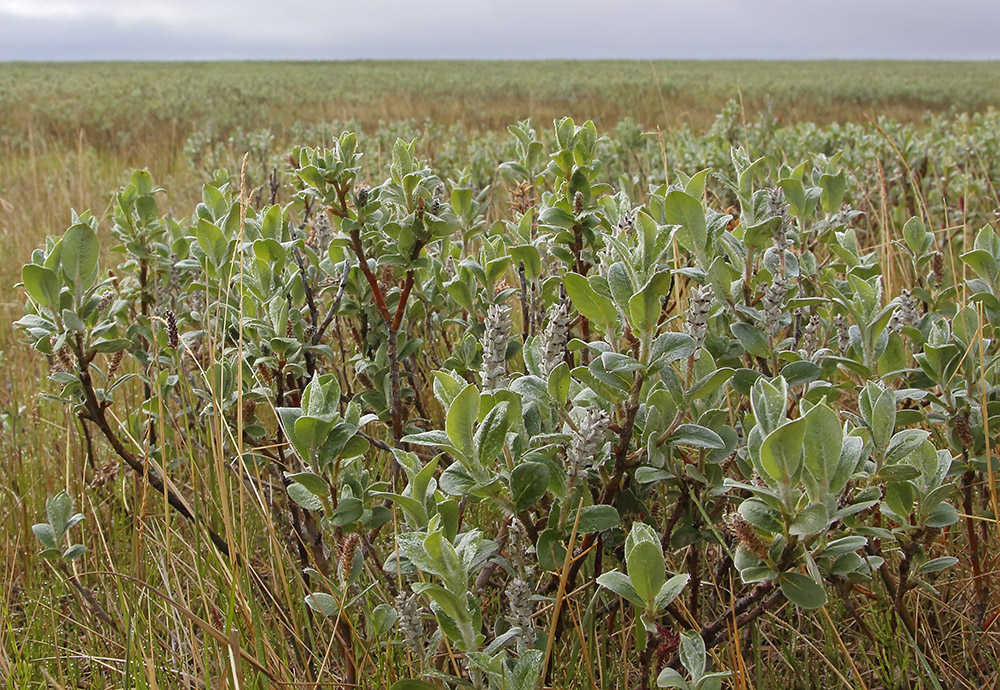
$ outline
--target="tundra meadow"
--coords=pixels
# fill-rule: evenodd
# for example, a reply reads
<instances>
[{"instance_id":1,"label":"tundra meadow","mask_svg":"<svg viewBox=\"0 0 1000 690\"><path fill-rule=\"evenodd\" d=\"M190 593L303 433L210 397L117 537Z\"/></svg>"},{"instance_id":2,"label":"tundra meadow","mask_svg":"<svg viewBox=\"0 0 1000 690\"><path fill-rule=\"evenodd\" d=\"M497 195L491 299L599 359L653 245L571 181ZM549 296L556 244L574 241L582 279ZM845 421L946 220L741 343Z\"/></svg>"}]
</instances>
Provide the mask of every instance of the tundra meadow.
<instances>
[{"instance_id":1,"label":"tundra meadow","mask_svg":"<svg viewBox=\"0 0 1000 690\"><path fill-rule=\"evenodd\" d=\"M994 63L364 63L0 64L0 317L0 675L7 688L343 688L535 690L541 688L1000 688L998 447L1000 443L1000 194L1000 66Z\"/></svg>"}]
</instances>

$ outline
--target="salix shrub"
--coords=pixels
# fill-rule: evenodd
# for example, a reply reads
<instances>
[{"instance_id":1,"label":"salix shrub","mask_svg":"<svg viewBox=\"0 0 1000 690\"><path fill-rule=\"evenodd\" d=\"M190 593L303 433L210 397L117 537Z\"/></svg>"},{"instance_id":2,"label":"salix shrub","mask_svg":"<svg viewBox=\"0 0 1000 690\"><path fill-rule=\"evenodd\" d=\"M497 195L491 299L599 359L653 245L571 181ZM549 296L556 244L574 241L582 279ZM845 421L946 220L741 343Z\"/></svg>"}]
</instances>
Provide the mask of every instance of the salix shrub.
<instances>
[{"instance_id":1,"label":"salix shrub","mask_svg":"<svg viewBox=\"0 0 1000 690\"><path fill-rule=\"evenodd\" d=\"M766 160L774 182L783 177L772 173L782 161L805 162L839 154L845 173L845 194L859 201L858 208L867 214L858 220L859 231L879 233L885 221L897 228L914 215L928 213L934 218L965 217L974 229L991 220L995 203L990 181L999 174L995 158L988 153L995 145L998 113L994 108L979 113L927 115L923 122L901 123L881 116L873 123L779 123L768 111L751 118L735 100L725 104L714 125L702 132L683 125L662 131L664 144L646 127L627 118L608 131L596 147L607 182L636 199L643 199L649 187L669 181L676 170L691 172L708 168L720 172L729 168L731 147L741 144ZM432 160L440 179L462 181L462 186L488 193L497 176L496 161L518 159L517 142L492 130L477 130L460 123L450 125L413 119L381 122L378 127L365 129L355 120L294 124L286 128L247 133L238 127L229 132L209 127L191 134L184 148L194 174L207 181L219 167L238 173L244 153L251 152L249 164L255 186L253 198L269 196L272 172L280 171L290 145L322 145L343 130L355 132L362 150L388 153L397 139L409 141L419 137L422 157ZM739 205L734 195L719 179L708 179L709 192L719 197L719 210ZM539 147L555 148L556 129L529 126ZM389 155L373 156L365 168L374 179L388 175ZM492 203L504 203L494 195Z\"/></svg>"},{"instance_id":2,"label":"salix shrub","mask_svg":"<svg viewBox=\"0 0 1000 690\"><path fill-rule=\"evenodd\" d=\"M33 255L21 274L27 310L16 326L51 365L51 392L105 439L113 452L226 554L242 557L178 491L187 476L169 462L168 449L180 434L197 448L206 440L246 469L245 480L278 490L267 516L285 529L304 604L332 621L338 664L347 682L360 682L358 652L374 642L405 663L400 687L457 686L533 688L576 672L560 662L562 651L577 649L570 625L598 636L598 617L634 627L628 658L643 686L718 688L725 670L709 670L708 654L738 627L764 625L763 614L787 603L805 615L840 598L850 611L856 586L883 602L923 650L927 644L910 611L915 588L932 588L962 548L946 528L961 519L953 496L959 482L967 521L984 508L996 411L995 274L1000 244L987 226L960 259L973 270L964 301L939 278L901 289L899 272L860 233L843 157L819 154L796 166L728 149L726 170L670 170L670 181L642 186L608 178L597 128L565 118L555 123L549 149L529 122L512 126L512 159L499 165L497 189L510 196L501 206L463 177L448 180L419 159L417 140L394 142L385 177L373 179L354 135L345 132L328 148L299 147L291 152L286 182L267 204L223 172L211 181L190 217L163 216L149 174L140 171L115 198L110 227L123 261L102 270L99 219L85 213ZM896 247L916 275L937 262L929 217L901 223ZM968 529L979 602L986 593L974 526ZM735 203L719 209L709 186L720 184ZM52 526L38 532L48 555L60 539Z\"/></svg>"}]
</instances>

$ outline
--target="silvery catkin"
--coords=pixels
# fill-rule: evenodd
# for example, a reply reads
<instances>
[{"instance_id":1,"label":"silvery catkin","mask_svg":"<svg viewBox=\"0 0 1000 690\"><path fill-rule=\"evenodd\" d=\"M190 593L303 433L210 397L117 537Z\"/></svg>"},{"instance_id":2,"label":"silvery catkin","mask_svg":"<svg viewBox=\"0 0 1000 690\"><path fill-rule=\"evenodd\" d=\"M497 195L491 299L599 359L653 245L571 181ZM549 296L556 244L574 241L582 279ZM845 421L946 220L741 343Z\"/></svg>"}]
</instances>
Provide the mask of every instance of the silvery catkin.
<instances>
[{"instance_id":1,"label":"silvery catkin","mask_svg":"<svg viewBox=\"0 0 1000 690\"><path fill-rule=\"evenodd\" d=\"M489 390L505 388L507 380L506 351L511 329L509 306L500 304L494 304L489 307L484 323L485 329L482 342L483 352L483 358L481 372L483 388Z\"/></svg>"},{"instance_id":2,"label":"silvery catkin","mask_svg":"<svg viewBox=\"0 0 1000 690\"><path fill-rule=\"evenodd\" d=\"M610 422L610 417L605 411L598 408L589 408L578 427L573 433L566 453L568 473L572 480L581 475L594 464L598 454L606 443L606 436Z\"/></svg>"},{"instance_id":3,"label":"silvery catkin","mask_svg":"<svg viewBox=\"0 0 1000 690\"><path fill-rule=\"evenodd\" d=\"M704 285L692 289L689 300L685 330L693 339L696 347L695 358L697 359L704 345L707 331L707 322L711 310L712 290L711 285Z\"/></svg>"},{"instance_id":4,"label":"silvery catkin","mask_svg":"<svg viewBox=\"0 0 1000 690\"><path fill-rule=\"evenodd\" d=\"M566 346L568 341L570 318L568 305L564 300L549 308L547 315L547 323L541 335L541 350L544 372L547 376L564 359Z\"/></svg>"}]
</instances>

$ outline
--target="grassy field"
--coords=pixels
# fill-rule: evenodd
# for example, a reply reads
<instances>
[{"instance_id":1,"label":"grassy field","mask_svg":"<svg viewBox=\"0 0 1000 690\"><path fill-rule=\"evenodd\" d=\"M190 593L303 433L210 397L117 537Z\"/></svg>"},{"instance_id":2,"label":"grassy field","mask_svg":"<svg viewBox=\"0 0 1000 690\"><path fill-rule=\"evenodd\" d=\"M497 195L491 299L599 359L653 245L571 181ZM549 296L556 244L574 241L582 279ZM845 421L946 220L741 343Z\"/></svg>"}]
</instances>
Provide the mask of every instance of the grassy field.
<instances>
[{"instance_id":1,"label":"grassy field","mask_svg":"<svg viewBox=\"0 0 1000 690\"><path fill-rule=\"evenodd\" d=\"M498 164L518 155L506 126L530 116L547 151L557 147L550 122L565 115L597 124L601 181L627 193L637 206L654 203L656 186L708 167L731 175L730 147L743 145L766 159L768 181L802 161L846 170L844 203L863 213L857 223L856 264L884 266L887 298L931 284L930 266L948 277L928 309L977 309L963 280L975 276L958 258L1000 207L1000 64L892 62L547 62L178 63L0 64L0 599L0 677L7 688L342 687L341 646L353 648L364 687L386 687L418 666L395 633L383 631L368 640L302 605L310 583L264 497L232 461L244 420L199 389L193 360L156 361L151 372L182 377L163 401L186 414L156 416L143 404L150 392L135 382L118 390L113 420L138 450L152 438L170 439L168 474L245 560L223 556L167 506L163 497L126 469L99 433L50 396L59 386L44 379L59 367L30 349L9 325L25 313L20 269L38 246L70 225L70 209L91 211L100 219L103 268L119 264L108 229L114 191L142 167L168 192L157 197L161 212L187 225L215 168L227 166L233 194L249 206L266 206L268 171L278 170L277 203L290 203L296 177L288 174L288 148L296 143L329 145L342 125L358 129L366 156L363 177L376 185L389 176L394 138L422 135L416 149L450 189L490 189L459 257L480 259L482 229L525 212L512 181L498 172ZM879 583L867 581L815 614L781 604L708 655L713 668L730 670L732 688L883 687L997 687L1000 652L995 600L980 609L980 584L998 573L995 473L977 466L970 471L963 520L927 542L927 551L961 557L936 585L886 599ZM637 619L620 614L622 629L612 633L616 608L601 609L609 624L593 623L594 583L567 594L566 643L555 652L550 687L640 687L636 661L626 655ZM40 559L32 525L43 519L46 498L66 489L86 516L87 575L79 578ZM412 362L416 405L436 406L429 371L459 351L462 337L480 324L450 302L450 320L426 335L428 359ZM347 373L369 328L338 322L341 352L329 365L359 391L372 381ZM349 623L375 630L373 603L392 600L392 586L373 572L371 588L350 590L363 613ZM903 222L913 214L925 217L935 252L911 261L901 245ZM702 607L718 614L738 595L733 581L711 581L706 567ZM715 177L706 184L708 207L734 214L741 202ZM955 398L976 401L996 375L992 363ZM493 528L501 520L499 510L470 506L467 520ZM854 370L828 371L848 397L861 380ZM839 266L846 245L815 248L822 264ZM455 651L442 641L436 667L458 671ZM503 594L484 584L484 611L504 609ZM684 320L687 296L670 304L667 325ZM373 451L375 471L387 476L392 462L387 453ZM193 306L176 308L184 330L194 331ZM845 208L831 208L814 219L821 231ZM678 624L696 619L684 604L669 614ZM951 426L933 436L940 448L956 437ZM384 557L390 547L385 533L369 549ZM442 422L440 411L420 409L421 422ZM249 152L246 190L235 171ZM537 610L537 623L548 625L549 600ZM116 620L102 623L91 596ZM823 315L827 338L835 339L831 312ZM917 622L900 615L905 595ZM750 407L719 401L735 416ZM536 191L560 192L557 177ZM908 641L903 629L912 623L920 641ZM358 296L359 311L371 306L370 296ZM853 401L843 411L861 414Z\"/></svg>"},{"instance_id":2,"label":"grassy field","mask_svg":"<svg viewBox=\"0 0 1000 690\"><path fill-rule=\"evenodd\" d=\"M563 115L592 120L606 129L627 115L649 126L706 125L729 99L741 97L749 113L770 106L782 121L849 121L882 114L904 120L918 119L927 111L976 111L1000 102L1000 66L994 63L884 62L702 62L636 61L602 62L483 62L209 63L0 64L0 130L9 145L23 142L30 129L39 137L74 141L81 131L89 143L130 148L149 138L181 137L210 121L221 129L287 126L297 121L354 119L364 124L411 118L463 123L476 128L498 128L529 115L543 122Z\"/></svg>"}]
</instances>

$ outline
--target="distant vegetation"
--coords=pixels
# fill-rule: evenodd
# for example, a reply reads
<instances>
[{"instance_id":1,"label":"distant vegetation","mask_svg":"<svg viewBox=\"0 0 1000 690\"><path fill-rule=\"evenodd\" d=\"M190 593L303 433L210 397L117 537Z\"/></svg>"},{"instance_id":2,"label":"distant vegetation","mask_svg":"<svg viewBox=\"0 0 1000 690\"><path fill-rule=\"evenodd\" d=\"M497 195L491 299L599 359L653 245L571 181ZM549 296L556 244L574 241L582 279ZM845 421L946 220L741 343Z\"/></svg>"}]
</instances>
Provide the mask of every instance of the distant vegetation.
<instances>
[{"instance_id":1,"label":"distant vegetation","mask_svg":"<svg viewBox=\"0 0 1000 690\"><path fill-rule=\"evenodd\" d=\"M866 115L885 115L906 121L919 119L926 112L975 111L1000 103L1000 64L931 62L686 62L675 61L411 62L374 61L334 63L145 63L0 64L0 132L18 141L31 124L37 135L74 139L81 129L90 144L105 136L126 147L149 137L182 136L211 122L218 129L269 127L278 130L297 122L352 119L370 127L380 120L429 119L439 122L461 121L468 127L500 129L516 119L531 116L545 122L564 115L589 118L605 128L628 116L651 127L687 124L702 129L728 100L741 97L749 114L769 107L782 122L862 120Z\"/></svg>"}]
</instances>

